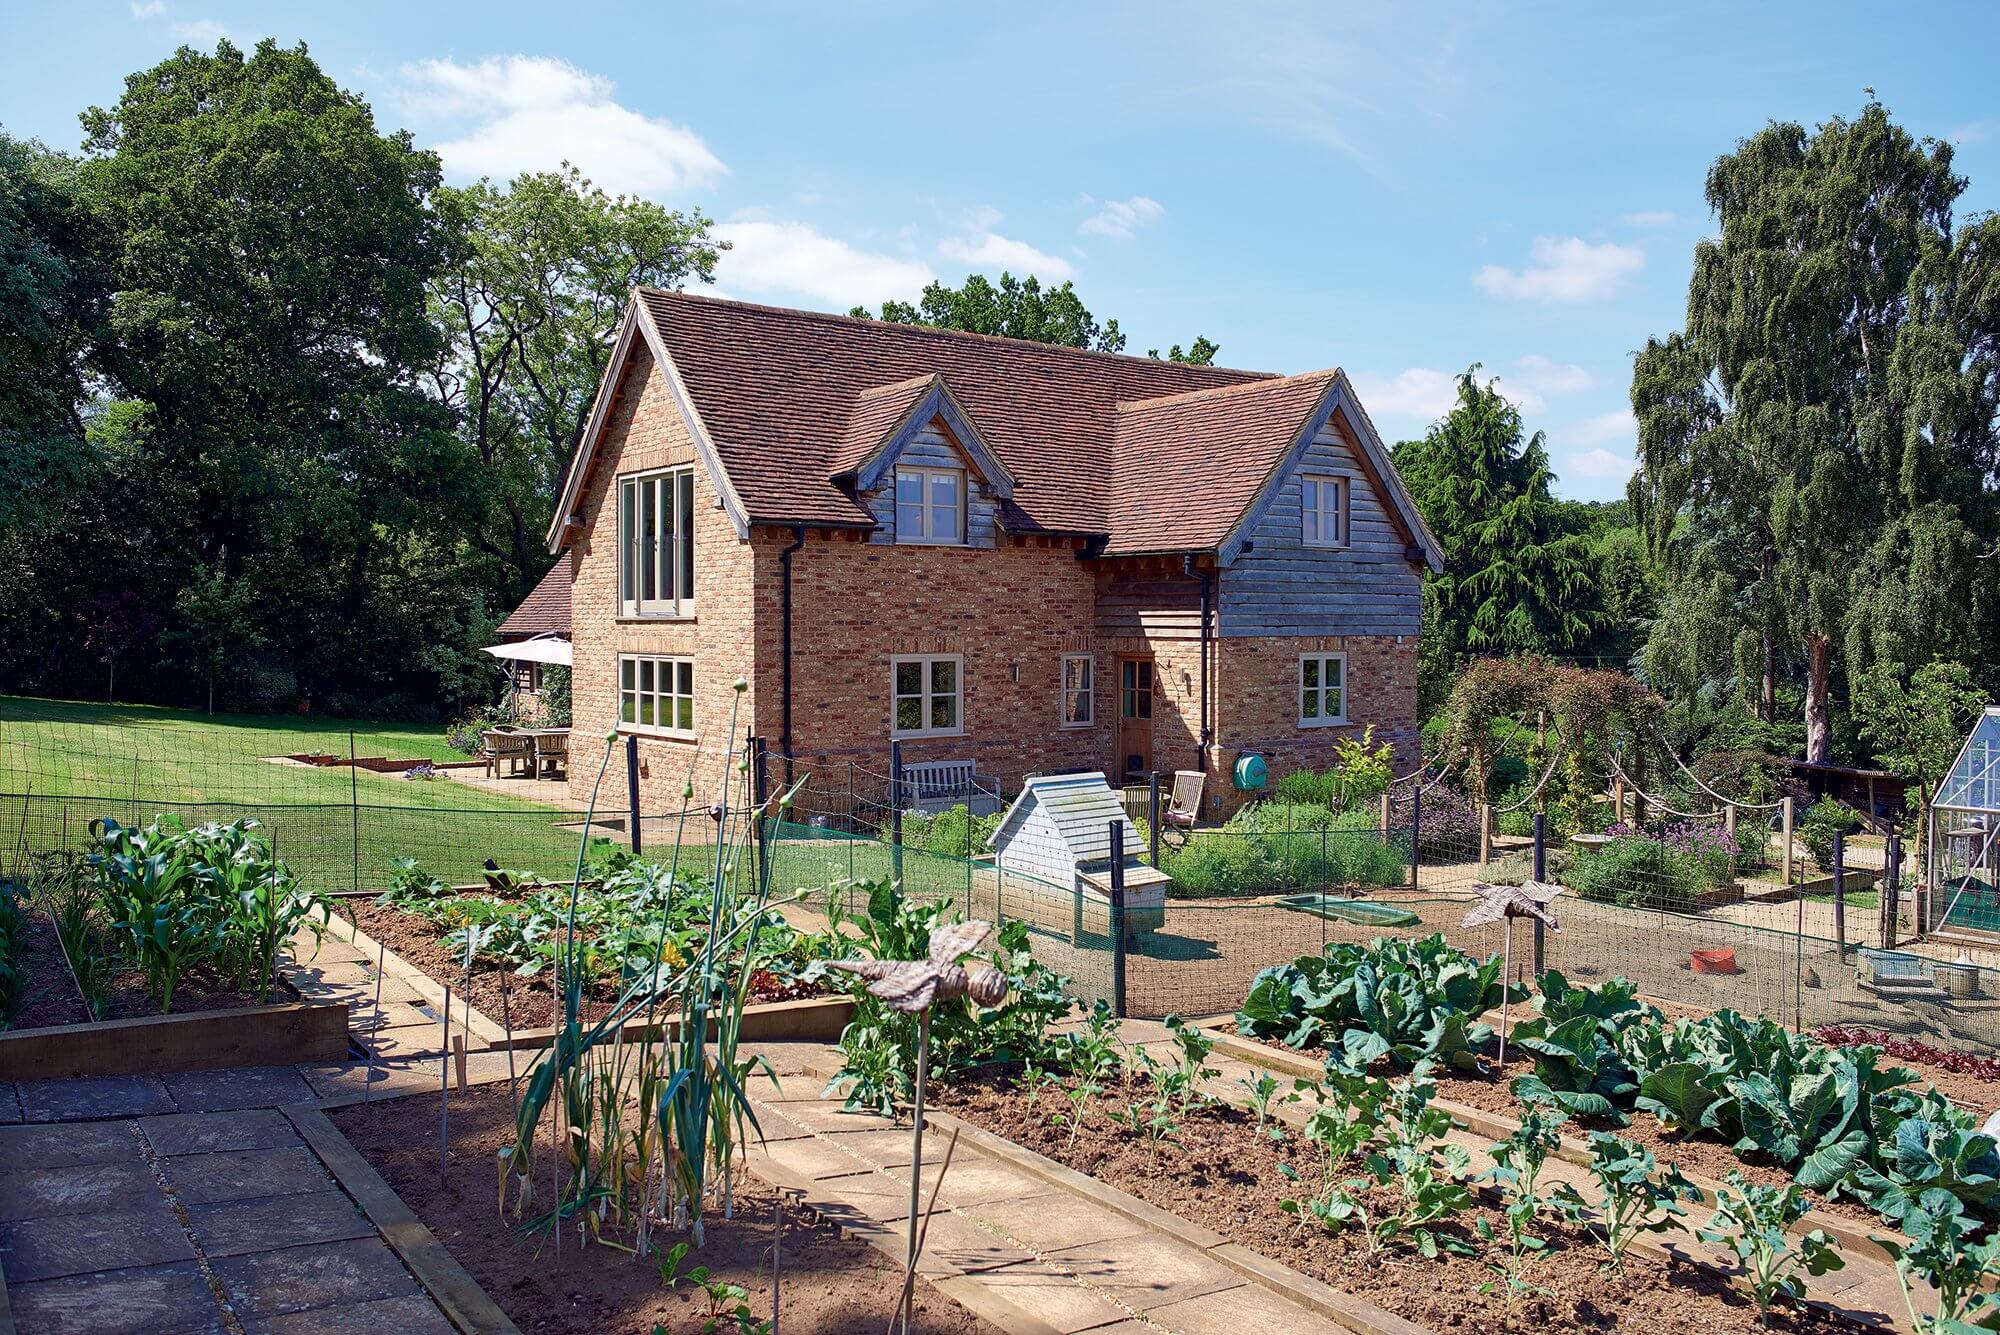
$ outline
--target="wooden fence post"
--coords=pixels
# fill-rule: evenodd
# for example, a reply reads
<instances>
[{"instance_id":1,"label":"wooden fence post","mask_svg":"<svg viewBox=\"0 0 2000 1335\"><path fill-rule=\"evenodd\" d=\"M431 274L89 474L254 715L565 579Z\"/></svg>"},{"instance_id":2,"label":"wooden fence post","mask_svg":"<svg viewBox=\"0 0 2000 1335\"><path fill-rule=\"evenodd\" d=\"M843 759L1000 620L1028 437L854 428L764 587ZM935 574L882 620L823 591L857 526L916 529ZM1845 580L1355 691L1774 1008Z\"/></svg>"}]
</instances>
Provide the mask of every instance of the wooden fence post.
<instances>
[{"instance_id":1,"label":"wooden fence post","mask_svg":"<svg viewBox=\"0 0 2000 1335\"><path fill-rule=\"evenodd\" d=\"M1479 842L1478 851L1479 861L1482 867L1491 861L1491 849L1494 825L1494 811L1490 803L1481 803L1479 810Z\"/></svg>"}]
</instances>

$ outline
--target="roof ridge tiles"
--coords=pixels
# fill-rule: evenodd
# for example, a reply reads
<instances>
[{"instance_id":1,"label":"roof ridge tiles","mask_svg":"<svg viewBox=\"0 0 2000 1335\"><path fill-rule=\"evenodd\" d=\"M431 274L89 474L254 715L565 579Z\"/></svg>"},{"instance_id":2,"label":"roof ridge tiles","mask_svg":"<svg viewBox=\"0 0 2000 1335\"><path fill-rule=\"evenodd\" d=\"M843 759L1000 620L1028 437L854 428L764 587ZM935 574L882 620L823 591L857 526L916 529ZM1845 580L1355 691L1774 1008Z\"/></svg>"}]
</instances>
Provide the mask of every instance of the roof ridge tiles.
<instances>
[{"instance_id":1,"label":"roof ridge tiles","mask_svg":"<svg viewBox=\"0 0 2000 1335\"><path fill-rule=\"evenodd\" d=\"M1344 375L1343 369L1337 366L1312 371L1201 389L1154 397L1117 401L1113 410L1119 413L1175 406L1193 401L1263 392L1307 381L1330 381Z\"/></svg>"},{"instance_id":2,"label":"roof ridge tiles","mask_svg":"<svg viewBox=\"0 0 2000 1335\"><path fill-rule=\"evenodd\" d=\"M683 290L642 286L636 289L641 294L736 308L811 321L863 327L886 327L903 332L950 341L980 341L1047 353L1152 365L1162 364L1163 358L1077 347L999 335L948 329L932 326L759 303ZM1245 368L1222 367L1206 364L1198 368L1220 374L1269 379L1281 378L1276 373ZM1193 366L1189 363L1166 363Z\"/></svg>"}]
</instances>

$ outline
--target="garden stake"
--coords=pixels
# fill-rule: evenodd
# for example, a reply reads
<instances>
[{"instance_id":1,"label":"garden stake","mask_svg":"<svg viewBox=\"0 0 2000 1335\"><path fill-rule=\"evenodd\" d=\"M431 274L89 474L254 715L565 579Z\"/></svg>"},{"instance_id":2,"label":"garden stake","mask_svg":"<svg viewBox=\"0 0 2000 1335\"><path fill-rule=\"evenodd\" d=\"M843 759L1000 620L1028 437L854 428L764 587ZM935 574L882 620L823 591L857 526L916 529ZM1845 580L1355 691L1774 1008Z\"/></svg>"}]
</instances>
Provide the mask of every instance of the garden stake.
<instances>
[{"instance_id":1,"label":"garden stake","mask_svg":"<svg viewBox=\"0 0 2000 1335\"><path fill-rule=\"evenodd\" d=\"M518 1089L514 1051L514 1041L511 1027L509 975L512 971L503 967L501 974L503 1023L509 1071L509 1082L510 1102L513 1118L517 1123L519 1115Z\"/></svg>"},{"instance_id":2,"label":"garden stake","mask_svg":"<svg viewBox=\"0 0 2000 1335\"><path fill-rule=\"evenodd\" d=\"M1476 883L1472 888L1481 899L1462 921L1465 927L1483 926L1498 921L1504 921L1502 993L1498 1064L1504 1072L1510 991L1512 923L1516 918L1527 917L1560 933L1561 928L1546 906L1563 891L1561 885L1530 881L1518 887Z\"/></svg>"},{"instance_id":3,"label":"garden stake","mask_svg":"<svg viewBox=\"0 0 2000 1335\"><path fill-rule=\"evenodd\" d=\"M448 1102L451 993L447 985L444 990L444 1005L443 1020L445 1041L440 1054L440 1185L445 1182L448 1153Z\"/></svg>"},{"instance_id":4,"label":"garden stake","mask_svg":"<svg viewBox=\"0 0 2000 1335\"><path fill-rule=\"evenodd\" d=\"M779 1335L782 1236L784 1228L784 1195L782 1189L776 1193L774 1204L774 1239L772 1253L772 1287L773 1297L770 1335Z\"/></svg>"},{"instance_id":5,"label":"garden stake","mask_svg":"<svg viewBox=\"0 0 2000 1335\"><path fill-rule=\"evenodd\" d=\"M922 1226L915 1239L914 1255L907 1269L902 1293L899 1300L898 1311L906 1335L914 1298L915 1257L920 1257L924 1243L927 1239L928 1225L937 1205L937 1199L954 1154L959 1137L959 1128L954 1128L937 1178L934 1182L930 1200L924 1212ZM890 1331L892 1335L898 1319L892 1318ZM920 1181L920 1168L917 1175Z\"/></svg>"},{"instance_id":6,"label":"garden stake","mask_svg":"<svg viewBox=\"0 0 2000 1335\"><path fill-rule=\"evenodd\" d=\"M372 1103L372 1089L374 1081L379 1033L385 1027L381 1004L382 979L386 953L386 944L378 941L378 962L374 994L374 1010L377 1035L372 1037L368 1047L368 1059L364 1089L364 1103Z\"/></svg>"},{"instance_id":7,"label":"garden stake","mask_svg":"<svg viewBox=\"0 0 2000 1335\"><path fill-rule=\"evenodd\" d=\"M932 928L926 960L821 960L821 964L871 979L867 990L893 1010L918 1017L918 1042L914 1077L912 1174L905 1285L899 1311L903 1330L907 1333L913 1280L920 1246L919 1198L922 1167L923 1117L928 1057L930 1008L937 999L951 1000L966 996L986 1008L1000 1004L1009 989L1006 976L989 964L977 963L968 968L957 963L958 958L979 946L991 931L990 923L975 921Z\"/></svg>"}]
</instances>

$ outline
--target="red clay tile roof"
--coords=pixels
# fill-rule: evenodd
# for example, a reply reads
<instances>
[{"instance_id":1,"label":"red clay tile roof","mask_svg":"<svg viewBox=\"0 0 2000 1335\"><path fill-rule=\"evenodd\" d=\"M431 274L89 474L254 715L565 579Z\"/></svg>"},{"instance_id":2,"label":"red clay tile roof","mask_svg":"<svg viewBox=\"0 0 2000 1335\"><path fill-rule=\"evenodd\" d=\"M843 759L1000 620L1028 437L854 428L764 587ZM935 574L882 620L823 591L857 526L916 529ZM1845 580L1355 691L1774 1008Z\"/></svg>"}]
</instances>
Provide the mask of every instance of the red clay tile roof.
<instances>
[{"instance_id":1,"label":"red clay tile roof","mask_svg":"<svg viewBox=\"0 0 2000 1335\"><path fill-rule=\"evenodd\" d=\"M1210 368L892 323L746 304L680 293L644 290L640 293L752 522L873 523L868 509L829 482L862 392L940 373L1017 485L1000 518L1009 531L1105 534L1114 418L1117 404L1262 379L1259 373Z\"/></svg>"},{"instance_id":2,"label":"red clay tile roof","mask_svg":"<svg viewBox=\"0 0 2000 1335\"><path fill-rule=\"evenodd\" d=\"M1103 537L1110 555L1216 550L1225 542L1330 392L1353 395L1337 370L1280 377L640 288L634 310L672 362L748 523L874 525L874 515L844 484L916 407L937 377L1012 482L1012 495L998 504L1006 531ZM1421 546L1435 549L1384 458L1388 502ZM588 470L593 441L586 439L566 470L565 505L579 465ZM551 543L560 544L568 518L560 514L551 527ZM607 401L602 392L592 421L600 420Z\"/></svg>"},{"instance_id":3,"label":"red clay tile roof","mask_svg":"<svg viewBox=\"0 0 2000 1335\"><path fill-rule=\"evenodd\" d=\"M498 634L504 640L530 638L537 635L552 634L568 637L571 633L571 574L569 561L566 557L557 561L522 602L498 627Z\"/></svg>"},{"instance_id":4,"label":"red clay tile roof","mask_svg":"<svg viewBox=\"0 0 2000 1335\"><path fill-rule=\"evenodd\" d=\"M1219 546L1265 485L1340 374L1329 370L1118 405L1114 442L1107 556L1206 550Z\"/></svg>"}]
</instances>

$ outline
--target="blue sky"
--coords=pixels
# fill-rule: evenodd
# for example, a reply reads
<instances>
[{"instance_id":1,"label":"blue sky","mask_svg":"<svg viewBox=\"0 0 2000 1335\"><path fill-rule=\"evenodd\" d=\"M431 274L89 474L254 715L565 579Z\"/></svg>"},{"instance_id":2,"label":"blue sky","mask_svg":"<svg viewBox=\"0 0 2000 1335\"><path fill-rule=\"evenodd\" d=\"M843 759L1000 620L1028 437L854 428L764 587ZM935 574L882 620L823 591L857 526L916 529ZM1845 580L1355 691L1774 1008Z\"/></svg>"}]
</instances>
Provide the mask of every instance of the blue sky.
<instances>
[{"instance_id":1,"label":"blue sky","mask_svg":"<svg viewBox=\"0 0 2000 1335\"><path fill-rule=\"evenodd\" d=\"M460 180L575 162L601 184L708 211L734 244L717 284L729 296L826 309L914 294L928 279L1005 268L1074 280L1094 312L1119 319L1135 352L1209 335L1226 364L1290 372L1345 365L1386 436L1413 436L1449 402L1451 374L1479 360L1547 434L1566 496L1621 495L1633 448L1627 396L1632 351L1681 323L1691 246L1713 228L1700 191L1708 163L1774 117L1812 123L1858 110L1871 86L1906 127L1955 143L1968 212L2000 205L2000 103L1990 59L2000 47L2000 4L1959 4L1389 5L576 5L375 3L279 7L182 0L28 6L0 3L0 127L74 149L81 109L116 100L123 78L186 42L304 40L336 80L368 97L384 127L408 127Z\"/></svg>"}]
</instances>

